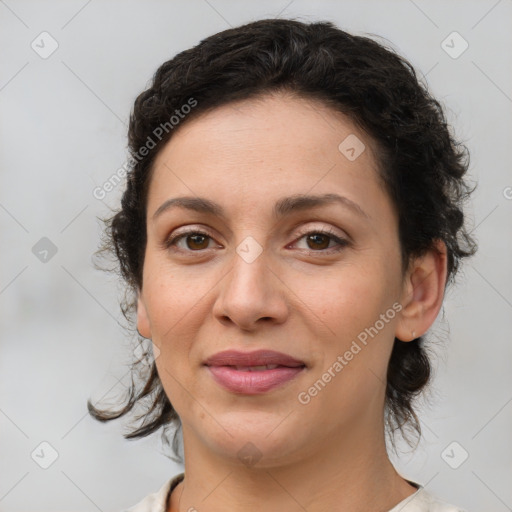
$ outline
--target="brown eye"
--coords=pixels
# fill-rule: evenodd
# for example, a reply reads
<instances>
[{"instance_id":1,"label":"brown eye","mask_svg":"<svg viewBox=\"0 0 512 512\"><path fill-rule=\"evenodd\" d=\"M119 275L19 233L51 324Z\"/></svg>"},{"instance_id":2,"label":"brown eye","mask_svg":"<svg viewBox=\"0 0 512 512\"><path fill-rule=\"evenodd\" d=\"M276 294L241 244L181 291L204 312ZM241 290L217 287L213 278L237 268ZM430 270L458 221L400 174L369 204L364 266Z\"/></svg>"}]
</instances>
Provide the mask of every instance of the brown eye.
<instances>
[{"instance_id":1,"label":"brown eye","mask_svg":"<svg viewBox=\"0 0 512 512\"><path fill-rule=\"evenodd\" d=\"M204 235L198 234L191 234L193 235L188 235L184 238L187 242L187 247L193 250L203 249L207 248L209 242L207 240L209 237ZM190 240L193 241L189 243ZM205 243L206 240L206 244Z\"/></svg>"},{"instance_id":2,"label":"brown eye","mask_svg":"<svg viewBox=\"0 0 512 512\"><path fill-rule=\"evenodd\" d=\"M307 245L306 249L312 252L327 253L340 251L350 244L348 241L340 238L333 232L326 230L315 230L304 233L298 240L305 239ZM212 239L207 233L200 231L189 231L169 238L164 244L167 249L173 247L176 251L187 252L200 252L209 248L209 243ZM330 246L333 241L335 246Z\"/></svg>"},{"instance_id":3,"label":"brown eye","mask_svg":"<svg viewBox=\"0 0 512 512\"><path fill-rule=\"evenodd\" d=\"M319 233L317 234L307 235L308 246L312 249L325 249L329 247L330 241L330 237L324 234ZM312 245L308 245L310 241Z\"/></svg>"},{"instance_id":4,"label":"brown eye","mask_svg":"<svg viewBox=\"0 0 512 512\"><path fill-rule=\"evenodd\" d=\"M304 233L296 243L304 238L307 245L306 249L312 252L328 253L340 251L350 244L348 241L337 236L335 233L328 230L315 230ZM335 245L330 247L332 241Z\"/></svg>"},{"instance_id":5,"label":"brown eye","mask_svg":"<svg viewBox=\"0 0 512 512\"><path fill-rule=\"evenodd\" d=\"M172 246L176 246L179 250L196 252L194 251L200 251L208 248L209 242L211 238L208 234L200 231L191 231L170 238L165 245L168 249ZM180 241L185 241L185 247L177 245Z\"/></svg>"}]
</instances>

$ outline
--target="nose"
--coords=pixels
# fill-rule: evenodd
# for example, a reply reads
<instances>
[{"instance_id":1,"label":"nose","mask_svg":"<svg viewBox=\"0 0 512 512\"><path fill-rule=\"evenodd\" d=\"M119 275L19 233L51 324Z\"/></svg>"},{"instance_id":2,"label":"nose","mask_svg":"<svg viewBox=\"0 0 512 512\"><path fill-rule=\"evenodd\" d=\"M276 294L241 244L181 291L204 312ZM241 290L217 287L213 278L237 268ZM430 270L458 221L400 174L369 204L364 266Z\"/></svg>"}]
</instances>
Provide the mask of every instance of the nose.
<instances>
[{"instance_id":1,"label":"nose","mask_svg":"<svg viewBox=\"0 0 512 512\"><path fill-rule=\"evenodd\" d=\"M284 323L290 310L286 298L287 287L274 270L270 266L264 250L254 261L246 260L236 252L224 277L219 284L220 291L213 307L214 316L223 324L234 324L244 331L253 331L263 324L273 323L278 324Z\"/></svg>"}]
</instances>

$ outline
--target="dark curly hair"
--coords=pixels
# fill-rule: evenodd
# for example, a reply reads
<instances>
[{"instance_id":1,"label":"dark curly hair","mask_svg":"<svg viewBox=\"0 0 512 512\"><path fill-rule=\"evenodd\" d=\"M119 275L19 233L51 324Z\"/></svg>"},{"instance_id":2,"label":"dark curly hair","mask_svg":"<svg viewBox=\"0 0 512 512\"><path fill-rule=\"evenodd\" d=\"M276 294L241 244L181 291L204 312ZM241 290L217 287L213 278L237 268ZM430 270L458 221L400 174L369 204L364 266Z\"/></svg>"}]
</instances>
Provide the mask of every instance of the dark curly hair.
<instances>
[{"instance_id":1,"label":"dark curly hair","mask_svg":"<svg viewBox=\"0 0 512 512\"><path fill-rule=\"evenodd\" d=\"M413 67L393 49L370 38L345 33L330 22L303 23L295 20L267 19L253 22L212 35L192 48L181 52L158 68L149 87L136 98L130 118L129 133L130 164L120 210L108 219L102 219L106 227L99 252L115 256L119 271L127 286L120 308L128 321L136 310L137 293L141 289L146 241L146 199L155 157L172 136L177 121L179 127L191 119L221 105L283 90L301 97L319 100L329 107L346 115L372 139L377 150L380 177L397 211L403 271L407 269L411 259L433 248L437 240L443 240L447 248L447 284L452 282L461 258L475 254L477 246L464 225L463 203L473 191L463 179L470 163L467 147L453 137L441 105L418 79ZM395 338L387 373L386 396L386 428L392 439L396 429L405 434L407 428L421 437L420 423L413 407L413 401L430 381L432 365L422 336L411 342L403 342ZM127 439L147 436L163 427L162 439L167 442L165 434L168 426L174 426L173 452L177 454L181 421L164 391L152 356L132 363L132 372L142 364L143 383L139 389L133 378L126 404L118 411L99 410L88 401L90 415L101 421L116 419L130 412L136 404L145 399L149 401L142 425L123 436Z\"/></svg>"}]
</instances>

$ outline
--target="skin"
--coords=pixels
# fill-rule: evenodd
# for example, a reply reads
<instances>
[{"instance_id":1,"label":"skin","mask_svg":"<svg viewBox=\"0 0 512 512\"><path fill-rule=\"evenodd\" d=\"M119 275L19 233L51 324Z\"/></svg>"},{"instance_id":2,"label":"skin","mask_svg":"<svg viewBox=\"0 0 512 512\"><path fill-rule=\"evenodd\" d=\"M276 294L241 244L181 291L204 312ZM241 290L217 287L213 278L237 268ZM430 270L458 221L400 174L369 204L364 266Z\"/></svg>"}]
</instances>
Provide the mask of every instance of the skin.
<instances>
[{"instance_id":1,"label":"skin","mask_svg":"<svg viewBox=\"0 0 512 512\"><path fill-rule=\"evenodd\" d=\"M186 479L171 494L167 512L194 510L260 512L263 499L267 510L318 512L328 510L387 511L416 491L393 467L386 453L383 418L386 371L395 336L406 342L425 333L435 320L442 304L446 275L446 248L443 244L412 262L405 274L401 272L397 214L378 178L372 141L347 118L318 102L281 93L225 105L184 123L157 156L148 194L147 213L147 245L137 313L137 330L159 348L156 364L165 392L182 420ZM207 357L225 349L254 350L263 348L281 351L307 363L307 369L288 383L261 396L234 394L219 386L202 364ZM367 327L371 326L396 303L401 309L308 404L298 402L299 392L307 391ZM277 220L271 215L275 201L287 195L337 193L357 203L367 215L367 219L336 203L288 214ZM152 219L162 202L180 196L200 196L217 202L226 210L226 218L175 207ZM365 150L353 162L340 152L338 145L351 133L365 143ZM235 250L249 236L255 239L263 251L249 264ZM336 253L337 241L325 236L315 243L303 235L327 228L351 243ZM236 454L249 441L262 457L253 465L246 464ZM165 247L165 240L188 229L207 232L208 238L183 237L175 246Z\"/></svg>"}]
</instances>

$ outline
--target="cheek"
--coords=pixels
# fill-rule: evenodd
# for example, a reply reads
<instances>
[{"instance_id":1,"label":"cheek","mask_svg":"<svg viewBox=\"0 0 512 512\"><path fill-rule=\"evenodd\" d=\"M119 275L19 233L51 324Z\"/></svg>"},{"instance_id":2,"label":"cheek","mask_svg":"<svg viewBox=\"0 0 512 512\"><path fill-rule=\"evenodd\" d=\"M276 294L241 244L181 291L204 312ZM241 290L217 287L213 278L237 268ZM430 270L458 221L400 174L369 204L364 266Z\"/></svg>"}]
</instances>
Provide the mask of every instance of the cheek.
<instances>
[{"instance_id":1,"label":"cheek","mask_svg":"<svg viewBox=\"0 0 512 512\"><path fill-rule=\"evenodd\" d=\"M145 282L145 296L152 329L153 343L159 348L159 354L155 361L158 373L165 393L180 416L190 402L190 396L187 391L190 387L189 377L192 363L190 358L194 341L197 336L197 331L200 327L200 322L196 322L197 310L201 303L189 283L184 283L182 279L175 278L177 272L171 272L167 269L161 269Z\"/></svg>"},{"instance_id":2,"label":"cheek","mask_svg":"<svg viewBox=\"0 0 512 512\"><path fill-rule=\"evenodd\" d=\"M194 266L173 267L153 254L146 260L147 272L144 277L144 291L151 328L153 343L160 349L160 356L156 362L161 377L167 381L167 386L175 387L180 385L170 376L175 376L178 381L184 384L189 379L193 368L198 364L197 341L208 335L209 330L204 321L210 315L213 306L212 299L216 284L220 278L217 274L205 270L200 274Z\"/></svg>"},{"instance_id":3,"label":"cheek","mask_svg":"<svg viewBox=\"0 0 512 512\"><path fill-rule=\"evenodd\" d=\"M317 336L310 349L322 354L318 378L325 371L334 365L339 355L344 358L343 369L331 387L332 392L337 391L333 396L342 396L346 398L353 392L362 396L374 393L379 385L379 380L385 382L388 361L394 338L394 328L396 312L393 306L396 284L393 280L393 268L387 268L385 264L369 263L360 267L352 266L339 273L339 277L328 280L328 289L317 287L307 300L311 307L321 320L318 329L327 334L323 336Z\"/></svg>"},{"instance_id":4,"label":"cheek","mask_svg":"<svg viewBox=\"0 0 512 512\"><path fill-rule=\"evenodd\" d=\"M181 328L181 323L187 320L188 313L192 311L194 305L199 299L202 290L198 289L194 280L187 276L187 271L169 267L171 266L150 254L145 262L144 285L144 293L153 334L157 341L161 341Z\"/></svg>"},{"instance_id":5,"label":"cheek","mask_svg":"<svg viewBox=\"0 0 512 512\"><path fill-rule=\"evenodd\" d=\"M308 292L304 289L300 296L310 306L330 329L335 336L340 336L345 339L351 336L357 335L357 332L369 324L373 324L378 317L388 307L387 302L391 299L389 284L384 281L381 270L373 268L368 265L361 267L355 265L343 269L336 275L331 275L327 278L312 282Z\"/></svg>"},{"instance_id":6,"label":"cheek","mask_svg":"<svg viewBox=\"0 0 512 512\"><path fill-rule=\"evenodd\" d=\"M154 266L144 277L144 293L147 312L151 327L152 341L160 351L156 363L160 374L164 379L166 370L173 375L187 364L191 345L195 332L192 321L194 317L194 306L198 300L192 288L176 277L177 273L161 266Z\"/></svg>"},{"instance_id":7,"label":"cheek","mask_svg":"<svg viewBox=\"0 0 512 512\"><path fill-rule=\"evenodd\" d=\"M324 326L329 326L328 335L312 336L311 351L317 351L319 363L302 391L311 401L301 409L312 417L319 418L326 424L338 425L359 417L367 413L369 407L380 407L385 389L387 366L394 337L393 319L396 312L391 308L393 300L386 282L376 283L378 272L374 275L351 272L334 282L330 280L329 293L318 293L312 294L310 303L313 311L317 312L322 321L318 329L324 331ZM381 315L387 313L386 322L381 319Z\"/></svg>"}]
</instances>

